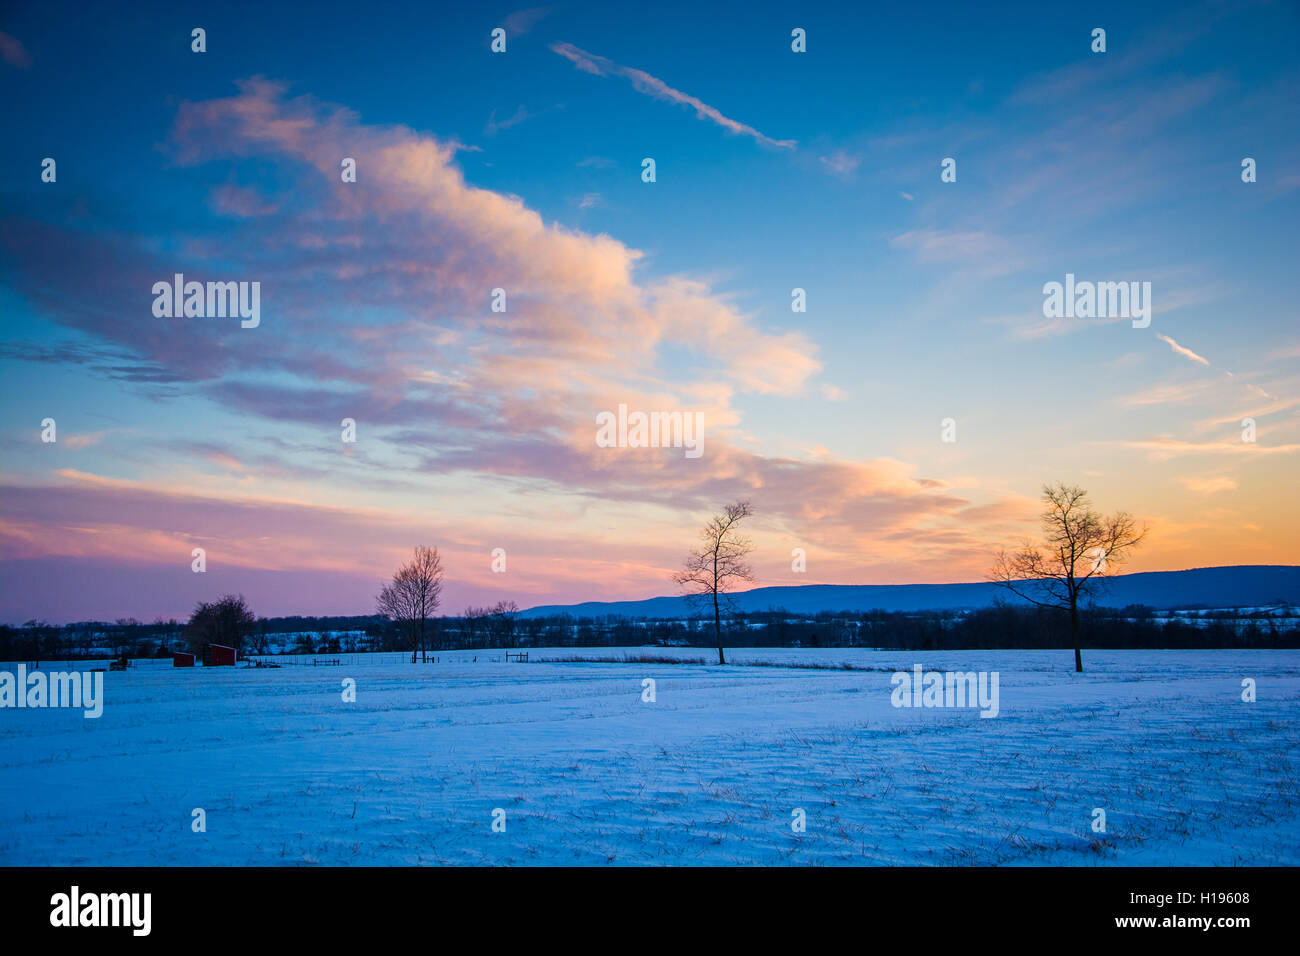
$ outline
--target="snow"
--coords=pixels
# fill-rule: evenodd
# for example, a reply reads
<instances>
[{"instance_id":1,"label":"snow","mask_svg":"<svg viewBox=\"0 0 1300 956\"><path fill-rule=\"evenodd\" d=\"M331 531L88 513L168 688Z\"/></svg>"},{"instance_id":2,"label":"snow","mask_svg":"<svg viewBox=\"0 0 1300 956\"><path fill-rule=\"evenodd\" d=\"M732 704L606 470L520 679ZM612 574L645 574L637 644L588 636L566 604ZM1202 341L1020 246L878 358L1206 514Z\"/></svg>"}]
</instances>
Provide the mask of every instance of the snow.
<instances>
[{"instance_id":1,"label":"snow","mask_svg":"<svg viewBox=\"0 0 1300 956\"><path fill-rule=\"evenodd\" d=\"M716 659L707 648L529 648L530 663L504 663L501 651L439 652L440 664L410 664L401 654L341 655L343 666L268 669L176 669L161 660L106 674L104 714L88 721L77 710L0 710L0 865L415 864L870 864L1297 865L1300 856L1300 652L1268 650L1085 651L1085 674L1074 675L1070 651L883 652L860 649L732 649L728 667L628 662L633 656ZM928 670L999 671L1000 716L982 720L976 709L895 709L891 704L891 674L919 664ZM615 663L545 663L571 656L609 658ZM192 809L206 810L206 833L191 832ZM1091 831L1094 807L1106 810L1107 833ZM807 832L791 832L791 811L806 811ZM1242 702L1242 679L1256 680L1258 700ZM656 702L642 703L642 679L656 680ZM342 701L343 679L356 680L356 703ZM506 832L492 832L493 809L506 810Z\"/></svg>"}]
</instances>

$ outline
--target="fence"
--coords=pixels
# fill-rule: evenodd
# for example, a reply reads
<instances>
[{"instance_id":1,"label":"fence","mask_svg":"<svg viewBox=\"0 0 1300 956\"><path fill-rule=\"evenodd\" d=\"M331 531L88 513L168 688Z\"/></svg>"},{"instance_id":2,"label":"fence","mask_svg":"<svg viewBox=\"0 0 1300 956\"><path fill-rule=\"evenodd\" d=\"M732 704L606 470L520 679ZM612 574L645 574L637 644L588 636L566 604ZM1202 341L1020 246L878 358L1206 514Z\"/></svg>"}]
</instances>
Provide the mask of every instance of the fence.
<instances>
[{"instance_id":1,"label":"fence","mask_svg":"<svg viewBox=\"0 0 1300 956\"><path fill-rule=\"evenodd\" d=\"M260 662L267 665L290 666L324 666L327 661L330 666L343 666L348 667L382 665L411 664L411 651L378 651L350 653L324 656L317 654L245 655L250 662ZM457 665L476 663L504 663L507 659L528 661L528 655L506 649L437 651L428 655L428 664ZM417 657L416 664L425 663Z\"/></svg>"}]
</instances>

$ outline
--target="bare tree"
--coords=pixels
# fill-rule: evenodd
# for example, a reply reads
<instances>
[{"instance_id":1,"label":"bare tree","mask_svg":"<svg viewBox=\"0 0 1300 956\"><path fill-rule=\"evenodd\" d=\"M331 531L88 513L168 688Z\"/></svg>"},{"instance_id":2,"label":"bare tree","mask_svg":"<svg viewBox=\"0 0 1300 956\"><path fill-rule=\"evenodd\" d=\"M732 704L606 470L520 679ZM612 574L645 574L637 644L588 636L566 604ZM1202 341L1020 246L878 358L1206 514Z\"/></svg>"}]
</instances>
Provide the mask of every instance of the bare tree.
<instances>
[{"instance_id":1,"label":"bare tree","mask_svg":"<svg viewBox=\"0 0 1300 956\"><path fill-rule=\"evenodd\" d=\"M242 650L245 637L252 633L256 624L256 619L242 595L227 594L214 602L199 602L191 616L186 629L186 636L191 650L202 660L209 644L217 644L235 648L237 652Z\"/></svg>"},{"instance_id":2,"label":"bare tree","mask_svg":"<svg viewBox=\"0 0 1300 956\"><path fill-rule=\"evenodd\" d=\"M492 627L496 633L501 646L513 649L515 642L516 619L519 611L517 602L504 600L497 603L490 611Z\"/></svg>"},{"instance_id":3,"label":"bare tree","mask_svg":"<svg viewBox=\"0 0 1300 956\"><path fill-rule=\"evenodd\" d=\"M411 647L413 653L412 662L415 663L415 650L418 639L414 594L411 576L404 566L394 576L391 583L383 586L376 600L378 612L393 621L397 626L404 644Z\"/></svg>"},{"instance_id":4,"label":"bare tree","mask_svg":"<svg viewBox=\"0 0 1300 956\"><path fill-rule=\"evenodd\" d=\"M466 636L465 647L476 647L477 633L480 622L485 618L488 612L484 607L467 606L462 615L463 621L463 631Z\"/></svg>"},{"instance_id":5,"label":"bare tree","mask_svg":"<svg viewBox=\"0 0 1300 956\"><path fill-rule=\"evenodd\" d=\"M1083 672L1079 635L1079 604L1081 598L1093 593L1098 581L1122 561L1145 538L1146 528L1138 529L1132 516L1123 511L1106 517L1093 511L1085 489L1059 483L1044 486L1042 497L1045 507L1042 517L1044 540L1040 545L1026 539L1014 552L999 551L988 579L1035 605L1069 612L1075 655L1076 672Z\"/></svg>"},{"instance_id":6,"label":"bare tree","mask_svg":"<svg viewBox=\"0 0 1300 956\"><path fill-rule=\"evenodd\" d=\"M416 661L417 650L423 660L427 660L427 622L440 605L443 570L437 549L419 546L414 549L413 559L399 568L389 585L384 586L377 598L377 607L380 613L395 621L406 633L412 648L412 664Z\"/></svg>"},{"instance_id":7,"label":"bare tree","mask_svg":"<svg viewBox=\"0 0 1300 956\"><path fill-rule=\"evenodd\" d=\"M725 664L720 622L720 598L726 603L726 595L737 582L753 580L752 570L744 560L754 547L748 538L738 533L737 524L752 513L748 500L726 506L724 513L713 516L700 532L702 547L688 555L682 570L673 574L673 580L694 598L711 599L714 615L714 628L720 664Z\"/></svg>"}]
</instances>

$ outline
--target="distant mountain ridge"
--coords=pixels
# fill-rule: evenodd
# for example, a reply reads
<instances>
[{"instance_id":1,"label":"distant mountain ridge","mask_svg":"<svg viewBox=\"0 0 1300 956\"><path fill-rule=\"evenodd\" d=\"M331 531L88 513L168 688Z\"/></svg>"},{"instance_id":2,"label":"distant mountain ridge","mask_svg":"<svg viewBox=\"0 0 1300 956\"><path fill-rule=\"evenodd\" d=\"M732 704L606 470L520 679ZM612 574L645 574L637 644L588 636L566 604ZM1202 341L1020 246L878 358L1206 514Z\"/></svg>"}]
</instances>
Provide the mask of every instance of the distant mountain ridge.
<instances>
[{"instance_id":1,"label":"distant mountain ridge","mask_svg":"<svg viewBox=\"0 0 1300 956\"><path fill-rule=\"evenodd\" d=\"M1117 608L1137 604L1163 609L1198 607L1246 607L1283 603L1300 604L1300 566L1255 565L1137 573L1106 578L1096 601L1097 605ZM822 611L904 611L972 609L991 606L1000 599L1010 604L1027 604L991 582L947 584L871 585L812 585L763 587L731 595L736 610L751 612L781 609L800 614L812 614ZM696 613L682 596L662 596L636 601L605 602L536 606L520 613L526 618L563 614L581 618L612 616L625 617L683 618Z\"/></svg>"}]
</instances>

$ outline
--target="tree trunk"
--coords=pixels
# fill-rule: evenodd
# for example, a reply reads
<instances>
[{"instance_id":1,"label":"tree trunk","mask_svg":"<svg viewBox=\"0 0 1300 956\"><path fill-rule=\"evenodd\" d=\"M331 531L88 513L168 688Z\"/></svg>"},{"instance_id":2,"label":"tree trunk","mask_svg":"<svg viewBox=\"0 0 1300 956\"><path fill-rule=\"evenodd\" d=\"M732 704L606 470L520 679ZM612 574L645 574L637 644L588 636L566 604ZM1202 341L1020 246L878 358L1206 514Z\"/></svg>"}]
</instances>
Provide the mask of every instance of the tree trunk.
<instances>
[{"instance_id":1,"label":"tree trunk","mask_svg":"<svg viewBox=\"0 0 1300 956\"><path fill-rule=\"evenodd\" d=\"M1082 665L1079 632L1079 618L1077 604L1077 596L1072 595L1070 611L1071 617L1071 632L1075 649L1075 655L1076 673L1082 673L1083 670Z\"/></svg>"},{"instance_id":2,"label":"tree trunk","mask_svg":"<svg viewBox=\"0 0 1300 956\"><path fill-rule=\"evenodd\" d=\"M715 616L715 635L720 665L725 665L725 660L721 636L720 623L720 616L718 602L718 596L716 590L713 593L713 600Z\"/></svg>"}]
</instances>

